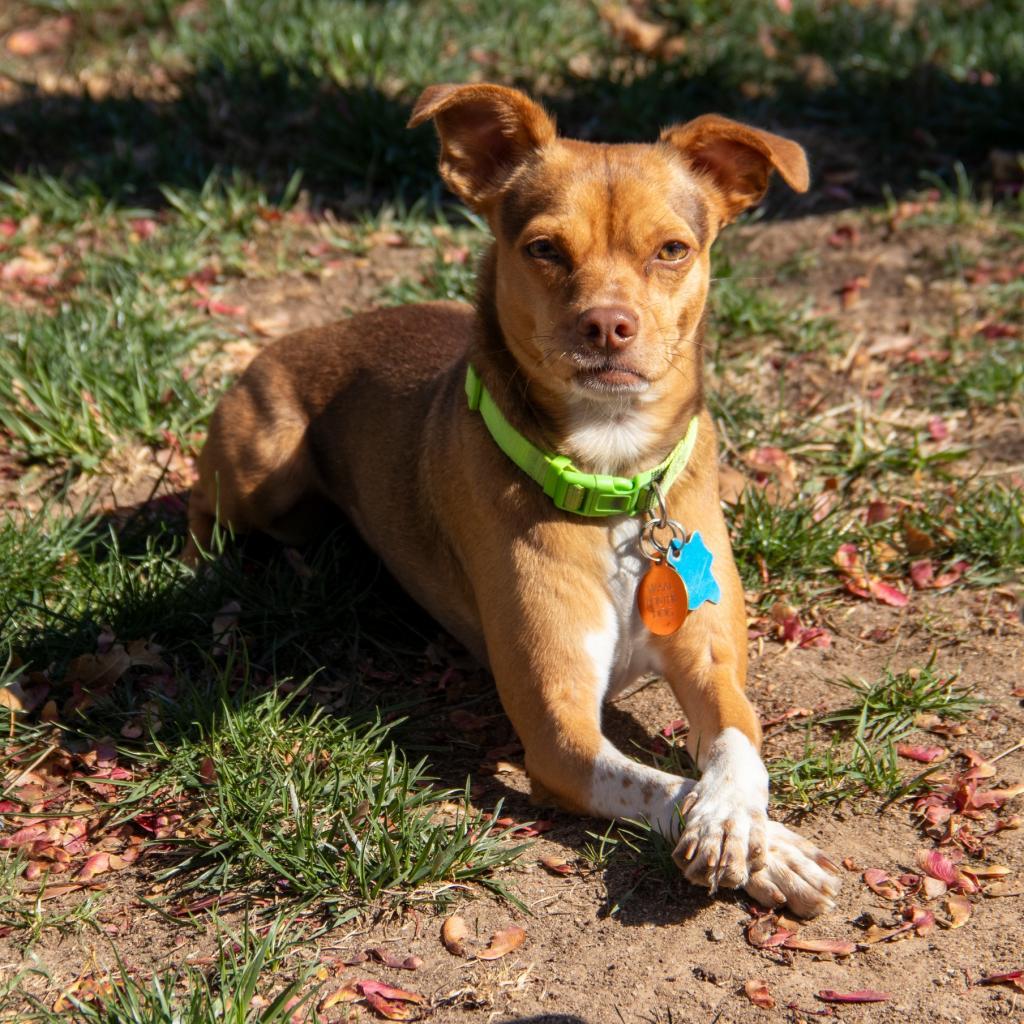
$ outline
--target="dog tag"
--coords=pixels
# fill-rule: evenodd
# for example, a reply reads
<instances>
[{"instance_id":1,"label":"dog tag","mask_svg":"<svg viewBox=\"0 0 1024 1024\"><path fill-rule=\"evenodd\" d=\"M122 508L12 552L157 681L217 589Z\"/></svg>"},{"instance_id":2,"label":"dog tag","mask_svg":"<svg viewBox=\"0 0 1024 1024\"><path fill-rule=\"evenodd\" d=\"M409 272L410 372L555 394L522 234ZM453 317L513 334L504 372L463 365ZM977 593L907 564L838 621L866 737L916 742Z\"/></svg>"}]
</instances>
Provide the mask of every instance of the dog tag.
<instances>
[{"instance_id":1,"label":"dog tag","mask_svg":"<svg viewBox=\"0 0 1024 1024\"><path fill-rule=\"evenodd\" d=\"M688 601L686 587L680 574L663 561L652 565L641 580L637 590L637 599L641 620L654 635L667 636L677 631L686 618Z\"/></svg>"},{"instance_id":2,"label":"dog tag","mask_svg":"<svg viewBox=\"0 0 1024 1024\"><path fill-rule=\"evenodd\" d=\"M699 532L694 532L685 544L677 540L671 541L668 556L668 563L678 574L684 582L688 596L688 611L694 611L705 602L716 604L721 600L721 590L714 574L712 552L708 549Z\"/></svg>"}]
</instances>

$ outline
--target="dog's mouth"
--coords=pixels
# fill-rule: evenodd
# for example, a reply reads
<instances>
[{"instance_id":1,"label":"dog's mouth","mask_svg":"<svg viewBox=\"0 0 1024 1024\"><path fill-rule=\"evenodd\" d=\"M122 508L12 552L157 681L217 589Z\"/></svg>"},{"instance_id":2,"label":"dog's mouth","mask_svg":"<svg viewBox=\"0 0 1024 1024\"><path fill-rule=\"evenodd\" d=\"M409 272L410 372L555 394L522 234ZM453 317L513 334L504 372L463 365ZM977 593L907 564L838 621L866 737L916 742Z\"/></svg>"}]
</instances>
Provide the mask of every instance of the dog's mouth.
<instances>
[{"instance_id":1,"label":"dog's mouth","mask_svg":"<svg viewBox=\"0 0 1024 1024\"><path fill-rule=\"evenodd\" d=\"M589 391L608 394L640 393L648 388L650 380L638 371L611 363L605 363L584 367L576 373L575 380L578 385Z\"/></svg>"}]
</instances>

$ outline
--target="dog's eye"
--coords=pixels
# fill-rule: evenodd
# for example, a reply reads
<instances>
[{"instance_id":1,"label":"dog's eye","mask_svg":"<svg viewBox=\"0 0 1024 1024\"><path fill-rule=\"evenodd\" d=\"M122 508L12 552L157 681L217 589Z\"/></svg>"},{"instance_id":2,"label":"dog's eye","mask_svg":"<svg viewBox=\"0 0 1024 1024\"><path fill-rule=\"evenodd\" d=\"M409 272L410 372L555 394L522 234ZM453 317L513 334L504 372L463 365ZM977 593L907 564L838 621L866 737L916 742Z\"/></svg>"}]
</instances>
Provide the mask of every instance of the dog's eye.
<instances>
[{"instance_id":1,"label":"dog's eye","mask_svg":"<svg viewBox=\"0 0 1024 1024\"><path fill-rule=\"evenodd\" d=\"M662 261L669 262L678 262L685 258L690 252L690 248L684 243L677 241L671 241L664 244L658 253L657 258Z\"/></svg>"},{"instance_id":2,"label":"dog's eye","mask_svg":"<svg viewBox=\"0 0 1024 1024\"><path fill-rule=\"evenodd\" d=\"M549 239L543 238L539 238L529 243L525 248L528 255L536 259L547 260L558 260L560 257L560 253L554 244Z\"/></svg>"}]
</instances>

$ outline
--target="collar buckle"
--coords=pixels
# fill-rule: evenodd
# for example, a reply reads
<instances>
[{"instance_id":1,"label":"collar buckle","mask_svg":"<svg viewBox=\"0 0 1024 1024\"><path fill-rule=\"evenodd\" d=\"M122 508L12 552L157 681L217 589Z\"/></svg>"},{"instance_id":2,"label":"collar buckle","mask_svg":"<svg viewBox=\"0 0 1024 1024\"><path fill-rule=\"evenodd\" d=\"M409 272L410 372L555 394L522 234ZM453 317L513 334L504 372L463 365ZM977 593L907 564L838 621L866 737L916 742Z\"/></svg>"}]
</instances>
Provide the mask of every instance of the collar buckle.
<instances>
[{"instance_id":1,"label":"collar buckle","mask_svg":"<svg viewBox=\"0 0 1024 1024\"><path fill-rule=\"evenodd\" d=\"M552 456L547 459L548 466L543 485L544 492L560 510L591 517L602 517L616 515L631 515L641 509L650 492L649 485L640 486L637 481L617 477L585 473L575 469L570 459L565 456Z\"/></svg>"}]
</instances>

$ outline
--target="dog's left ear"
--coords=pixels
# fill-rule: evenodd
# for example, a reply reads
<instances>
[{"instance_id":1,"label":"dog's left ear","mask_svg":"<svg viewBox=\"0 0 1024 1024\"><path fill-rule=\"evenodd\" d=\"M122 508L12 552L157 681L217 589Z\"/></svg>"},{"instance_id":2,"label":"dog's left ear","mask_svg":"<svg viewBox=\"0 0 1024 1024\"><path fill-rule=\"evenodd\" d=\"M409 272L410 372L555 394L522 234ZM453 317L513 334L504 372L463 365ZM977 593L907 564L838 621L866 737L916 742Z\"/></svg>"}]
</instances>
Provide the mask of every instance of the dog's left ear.
<instances>
[{"instance_id":1,"label":"dog's left ear","mask_svg":"<svg viewBox=\"0 0 1024 1024\"><path fill-rule=\"evenodd\" d=\"M454 193L474 210L485 211L512 171L533 152L553 140L556 134L554 122L541 107L518 90L491 84L449 85L428 86L417 101L408 124L411 129L430 118L434 119L441 145L439 168L443 180Z\"/></svg>"},{"instance_id":2,"label":"dog's left ear","mask_svg":"<svg viewBox=\"0 0 1024 1024\"><path fill-rule=\"evenodd\" d=\"M744 210L760 200L766 192L771 171L776 169L789 186L799 192L805 192L809 185L809 170L804 149L792 140L713 114L701 116L687 123L666 128L660 135L660 140L676 148L693 168L709 175L716 186L722 202L725 223L731 222Z\"/></svg>"}]
</instances>

